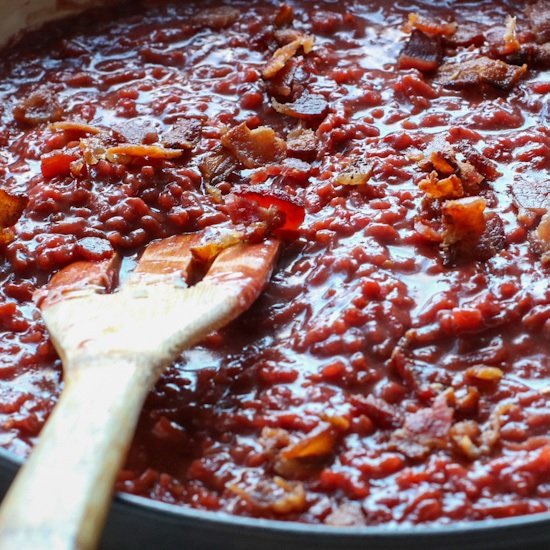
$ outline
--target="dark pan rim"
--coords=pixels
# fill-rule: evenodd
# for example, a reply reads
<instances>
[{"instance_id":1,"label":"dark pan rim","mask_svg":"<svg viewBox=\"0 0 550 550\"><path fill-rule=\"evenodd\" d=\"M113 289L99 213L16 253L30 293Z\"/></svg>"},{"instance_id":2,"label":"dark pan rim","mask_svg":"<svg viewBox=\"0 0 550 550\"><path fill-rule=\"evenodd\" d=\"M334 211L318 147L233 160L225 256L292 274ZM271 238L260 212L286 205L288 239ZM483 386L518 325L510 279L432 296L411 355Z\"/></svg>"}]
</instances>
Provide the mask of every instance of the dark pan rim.
<instances>
[{"instance_id":1,"label":"dark pan rim","mask_svg":"<svg viewBox=\"0 0 550 550\"><path fill-rule=\"evenodd\" d=\"M324 525L246 517L229 514L225 512L200 510L185 506L179 506L125 493L117 493L114 500L115 505L142 514L149 514L175 521L179 518L197 521L212 527L242 528L248 530L290 534L316 536L334 538L382 538L405 539L412 536L427 538L469 534L473 535L503 530L536 528L550 533L550 512L545 512L505 518L489 519L474 521L462 521L444 525L421 525L417 526L393 524L388 525L353 527L336 527ZM23 462L22 458L14 455L0 448L0 470L7 471L14 475Z\"/></svg>"}]
</instances>

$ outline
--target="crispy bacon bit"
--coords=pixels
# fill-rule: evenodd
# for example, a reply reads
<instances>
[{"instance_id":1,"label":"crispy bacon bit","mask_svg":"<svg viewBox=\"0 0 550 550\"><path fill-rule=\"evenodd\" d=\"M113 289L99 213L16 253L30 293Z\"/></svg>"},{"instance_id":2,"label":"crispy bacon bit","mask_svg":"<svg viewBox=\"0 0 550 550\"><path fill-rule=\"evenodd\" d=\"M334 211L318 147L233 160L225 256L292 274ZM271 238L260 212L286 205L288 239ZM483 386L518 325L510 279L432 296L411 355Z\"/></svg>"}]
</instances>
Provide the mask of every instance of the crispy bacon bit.
<instances>
[{"instance_id":1,"label":"crispy bacon bit","mask_svg":"<svg viewBox=\"0 0 550 550\"><path fill-rule=\"evenodd\" d=\"M294 16L294 11L292 7L287 4L282 4L279 8L275 16L274 22L275 26L280 27L286 26L291 24L293 20Z\"/></svg>"},{"instance_id":2,"label":"crispy bacon bit","mask_svg":"<svg viewBox=\"0 0 550 550\"><path fill-rule=\"evenodd\" d=\"M296 197L292 197L282 191L274 189L259 188L257 185L253 190L249 189L245 191L237 191L236 194L241 197L256 203L261 207L268 209L272 207L276 208L280 213L284 215L284 223L277 229L277 234L297 231L305 218L305 209L302 203Z\"/></svg>"},{"instance_id":3,"label":"crispy bacon bit","mask_svg":"<svg viewBox=\"0 0 550 550\"><path fill-rule=\"evenodd\" d=\"M315 94L305 91L296 101L287 103L280 103L274 98L272 98L272 104L274 109L278 112L287 116L299 119L310 120L325 116L329 108L328 103L324 97L319 94Z\"/></svg>"},{"instance_id":4,"label":"crispy bacon bit","mask_svg":"<svg viewBox=\"0 0 550 550\"><path fill-rule=\"evenodd\" d=\"M517 18L515 17L507 16L506 24L506 28L503 39L504 39L504 43L503 54L511 54L518 51L520 48L520 43L517 37Z\"/></svg>"},{"instance_id":5,"label":"crispy bacon bit","mask_svg":"<svg viewBox=\"0 0 550 550\"><path fill-rule=\"evenodd\" d=\"M290 445L281 451L280 457L284 459L300 459L330 455L334 450L338 436L333 426L327 422L321 422L316 428L298 441Z\"/></svg>"},{"instance_id":6,"label":"crispy bacon bit","mask_svg":"<svg viewBox=\"0 0 550 550\"><path fill-rule=\"evenodd\" d=\"M439 179L438 173L436 171L432 171L428 176L420 181L418 185L420 189L426 193L431 199L452 199L464 197L464 190L460 178L454 174L451 175L443 179Z\"/></svg>"},{"instance_id":7,"label":"crispy bacon bit","mask_svg":"<svg viewBox=\"0 0 550 550\"><path fill-rule=\"evenodd\" d=\"M158 145L144 145L122 144L117 146L111 147L106 150L106 158L112 162L124 162L127 157L138 157L154 159L172 159L180 157L184 151L176 149L168 149Z\"/></svg>"},{"instance_id":8,"label":"crispy bacon bit","mask_svg":"<svg viewBox=\"0 0 550 550\"><path fill-rule=\"evenodd\" d=\"M447 447L450 440L450 432L453 416L453 409L449 407L443 398L437 398L431 407L421 409L414 413L406 416L403 428L395 431L392 435L391 440L392 447L402 452L411 459L421 459L428 455L432 449L441 449Z\"/></svg>"},{"instance_id":9,"label":"crispy bacon bit","mask_svg":"<svg viewBox=\"0 0 550 550\"><path fill-rule=\"evenodd\" d=\"M16 223L22 214L28 202L27 198L11 194L0 188L0 244L6 244L13 240L14 236L13 232L9 228L16 224Z\"/></svg>"},{"instance_id":10,"label":"crispy bacon bit","mask_svg":"<svg viewBox=\"0 0 550 550\"><path fill-rule=\"evenodd\" d=\"M61 121L50 124L49 128L54 131L58 131L73 132L79 134L88 134L95 135L100 133L101 129L95 126L84 123L72 121Z\"/></svg>"},{"instance_id":11,"label":"crispy bacon bit","mask_svg":"<svg viewBox=\"0 0 550 550\"><path fill-rule=\"evenodd\" d=\"M199 165L199 169L203 177L206 184L210 186L214 186L222 182L227 180L230 175L237 169L238 164L235 158L226 150L221 150L221 151L210 154L203 159Z\"/></svg>"},{"instance_id":12,"label":"crispy bacon bit","mask_svg":"<svg viewBox=\"0 0 550 550\"><path fill-rule=\"evenodd\" d=\"M265 79L269 79L274 77L298 51L301 47L306 55L313 49L314 41L314 37L309 35L302 35L289 43L281 47L275 51L271 59L267 64L262 73Z\"/></svg>"},{"instance_id":13,"label":"crispy bacon bit","mask_svg":"<svg viewBox=\"0 0 550 550\"><path fill-rule=\"evenodd\" d=\"M97 164L100 160L104 160L106 157L107 146L104 140L97 136L80 139L80 148L82 152L84 162L88 165L92 166Z\"/></svg>"},{"instance_id":14,"label":"crispy bacon bit","mask_svg":"<svg viewBox=\"0 0 550 550\"><path fill-rule=\"evenodd\" d=\"M371 178L374 168L372 164L367 164L362 161L358 161L354 166L349 167L343 172L338 175L335 180L335 183L346 186L357 186L366 184Z\"/></svg>"},{"instance_id":15,"label":"crispy bacon bit","mask_svg":"<svg viewBox=\"0 0 550 550\"><path fill-rule=\"evenodd\" d=\"M486 202L484 198L478 197L467 197L459 199L447 201L442 205L443 219L445 227L445 246L451 246L461 242L477 242L486 229L486 220L485 216Z\"/></svg>"},{"instance_id":16,"label":"crispy bacon bit","mask_svg":"<svg viewBox=\"0 0 550 550\"><path fill-rule=\"evenodd\" d=\"M359 395L353 395L350 400L356 410L369 417L376 425L384 429L394 428L400 425L401 421L399 412L394 406L382 399L370 394L366 397Z\"/></svg>"},{"instance_id":17,"label":"crispy bacon bit","mask_svg":"<svg viewBox=\"0 0 550 550\"><path fill-rule=\"evenodd\" d=\"M162 136L161 141L162 145L169 148L182 149L191 149L200 141L202 130L202 125L199 120L190 118L183 118L176 121L176 123L166 132Z\"/></svg>"},{"instance_id":18,"label":"crispy bacon bit","mask_svg":"<svg viewBox=\"0 0 550 550\"><path fill-rule=\"evenodd\" d=\"M140 118L134 118L116 124L111 128L113 135L117 142L122 143L145 144L152 144L158 141L158 126L154 124L151 120Z\"/></svg>"},{"instance_id":19,"label":"crispy bacon bit","mask_svg":"<svg viewBox=\"0 0 550 550\"><path fill-rule=\"evenodd\" d=\"M536 38L537 42L542 44L545 43L550 42L550 6L547 0L537 0L539 1L527 7L525 11L529 21L531 30Z\"/></svg>"},{"instance_id":20,"label":"crispy bacon bit","mask_svg":"<svg viewBox=\"0 0 550 550\"><path fill-rule=\"evenodd\" d=\"M207 231L201 242L191 248L191 252L195 260L202 264L209 264L224 250L239 243L243 242L244 237L242 233L232 230L219 230L213 235L214 227L211 231Z\"/></svg>"},{"instance_id":21,"label":"crispy bacon bit","mask_svg":"<svg viewBox=\"0 0 550 550\"><path fill-rule=\"evenodd\" d=\"M65 177L71 175L71 166L73 162L77 161L78 157L74 152L59 152L57 151L50 154L44 155L41 158L41 171L43 176L48 179L56 177Z\"/></svg>"},{"instance_id":22,"label":"crispy bacon bit","mask_svg":"<svg viewBox=\"0 0 550 550\"><path fill-rule=\"evenodd\" d=\"M509 90L516 84L527 71L527 65L518 66L510 65L500 60L494 59L484 56L483 56L459 63L446 63L440 67L436 76L436 81L445 87L455 89L461 89L480 86L487 85L504 90Z\"/></svg>"},{"instance_id":23,"label":"crispy bacon bit","mask_svg":"<svg viewBox=\"0 0 550 550\"><path fill-rule=\"evenodd\" d=\"M293 482L287 481L280 477L276 476L271 480L259 480L254 476L245 473L239 481L229 484L228 488L255 508L262 510L268 510L274 513L283 515L291 513L304 511L307 507L304 488L301 482Z\"/></svg>"},{"instance_id":24,"label":"crispy bacon bit","mask_svg":"<svg viewBox=\"0 0 550 550\"><path fill-rule=\"evenodd\" d=\"M199 14L194 17L192 21L193 25L200 27L207 27L218 30L228 27L238 20L240 16L240 11L236 8L228 6L220 6L216 7L203 9Z\"/></svg>"},{"instance_id":25,"label":"crispy bacon bit","mask_svg":"<svg viewBox=\"0 0 550 550\"><path fill-rule=\"evenodd\" d=\"M289 155L303 160L310 161L316 158L318 148L317 139L315 133L310 129L303 128L299 126L288 133L287 138L287 151Z\"/></svg>"},{"instance_id":26,"label":"crispy bacon bit","mask_svg":"<svg viewBox=\"0 0 550 550\"><path fill-rule=\"evenodd\" d=\"M18 104L13 111L13 115L16 122L23 126L36 126L42 123L59 121L64 116L64 111L57 99L49 89L43 87L38 89L22 100Z\"/></svg>"},{"instance_id":27,"label":"crispy bacon bit","mask_svg":"<svg viewBox=\"0 0 550 550\"><path fill-rule=\"evenodd\" d=\"M402 70L409 69L416 69L424 73L428 73L436 71L441 61L443 51L439 37L435 36L429 36L419 30L414 29L401 52L397 62L397 68Z\"/></svg>"},{"instance_id":28,"label":"crispy bacon bit","mask_svg":"<svg viewBox=\"0 0 550 550\"><path fill-rule=\"evenodd\" d=\"M474 460L480 456L481 452L477 445L481 432L480 428L477 422L468 420L455 423L450 430L451 438L455 448L459 453L469 460Z\"/></svg>"},{"instance_id":29,"label":"crispy bacon bit","mask_svg":"<svg viewBox=\"0 0 550 550\"><path fill-rule=\"evenodd\" d=\"M444 36L449 37L455 34L457 27L456 22L442 22L440 23L415 13L410 13L408 16L408 21L404 29L405 32L410 32L414 29L417 29L427 35L434 36Z\"/></svg>"},{"instance_id":30,"label":"crispy bacon bit","mask_svg":"<svg viewBox=\"0 0 550 550\"><path fill-rule=\"evenodd\" d=\"M286 142L278 137L274 131L270 128L265 126L261 126L253 130L249 129L245 122L228 131L221 139L222 145L228 149L234 156L238 160L247 168L256 168L272 162L282 161L286 155Z\"/></svg>"}]
</instances>

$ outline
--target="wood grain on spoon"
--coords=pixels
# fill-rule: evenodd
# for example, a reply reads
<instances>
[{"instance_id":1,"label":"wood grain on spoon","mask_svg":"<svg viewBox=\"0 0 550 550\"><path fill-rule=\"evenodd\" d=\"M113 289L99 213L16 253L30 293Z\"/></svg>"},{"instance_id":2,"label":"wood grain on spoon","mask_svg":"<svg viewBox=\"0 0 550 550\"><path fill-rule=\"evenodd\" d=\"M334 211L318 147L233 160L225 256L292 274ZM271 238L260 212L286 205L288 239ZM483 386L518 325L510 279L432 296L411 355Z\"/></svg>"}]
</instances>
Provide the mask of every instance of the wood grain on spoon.
<instances>
[{"instance_id":1,"label":"wood grain on spoon","mask_svg":"<svg viewBox=\"0 0 550 550\"><path fill-rule=\"evenodd\" d=\"M164 369L173 362L179 353L235 318L251 306L270 277L279 247L277 240L255 245L238 244L221 252L201 281L188 288L185 283L192 259L191 249L199 237L186 234L154 243L147 248L133 274L117 292L111 293L117 274L117 259L99 263L78 262L60 271L38 297L44 320L64 366L64 390L29 459L21 469L5 499L0 512L0 550L90 549L95 547L105 520L116 476L126 455L145 397Z\"/></svg>"}]
</instances>

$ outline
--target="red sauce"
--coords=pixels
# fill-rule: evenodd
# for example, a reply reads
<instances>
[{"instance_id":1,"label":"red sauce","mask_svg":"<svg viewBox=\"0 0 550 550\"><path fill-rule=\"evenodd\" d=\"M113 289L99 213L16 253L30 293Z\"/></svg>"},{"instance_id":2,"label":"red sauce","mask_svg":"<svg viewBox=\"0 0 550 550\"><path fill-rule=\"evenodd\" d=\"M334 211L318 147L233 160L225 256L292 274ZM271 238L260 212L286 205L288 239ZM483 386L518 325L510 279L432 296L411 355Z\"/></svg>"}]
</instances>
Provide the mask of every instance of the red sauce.
<instances>
[{"instance_id":1,"label":"red sauce","mask_svg":"<svg viewBox=\"0 0 550 550\"><path fill-rule=\"evenodd\" d=\"M165 502L244 515L340 525L448 522L546 512L550 504L550 294L547 257L534 240L544 209L548 207L550 144L548 125L550 73L532 66L524 73L518 58L499 89L485 79L466 89L454 83L437 84L437 65L486 54L507 61L515 47L513 40L486 53L493 36L503 36L506 14L517 16L518 38L523 45L543 36L530 30L529 16L519 3L502 0L394 3L380 0L333 3L295 0L294 13L265 2L232 3L232 10L204 12L204 4L148 2L121 9L98 10L28 33L3 52L0 68L0 172L4 189L29 198L0 262L0 445L19 456L28 454L62 387L61 368L31 294L62 267L76 260L102 260L115 250L124 255L126 272L146 243L164 236L242 220L256 184L287 197L292 220L301 220L300 206L307 212L298 233L294 225L278 269L265 293L247 314L184 355L163 376L148 399L118 489ZM110 130L118 142L155 144L180 120L193 120L202 131L182 157L129 162L100 158L82 169L79 132L55 132L47 126L49 120L79 121ZM440 186L446 166L440 158L433 181L420 185L438 160L425 157L441 135L464 163L447 183L483 208L478 236L473 222L465 234L455 203L426 196L431 185ZM445 26L427 62L416 67L414 43L395 67L411 30L403 27L411 11L438 22L456 22L462 36L473 21L478 27L459 46L451 46L454 26ZM219 144L225 132L242 124L271 127L279 139L268 164L235 157ZM279 29L291 28L316 39L312 51L300 44L275 81L262 73L285 38ZM204 163L215 151L225 157L227 170L206 182ZM312 132L290 134L299 123ZM431 36L433 24L416 24Z\"/></svg>"}]
</instances>

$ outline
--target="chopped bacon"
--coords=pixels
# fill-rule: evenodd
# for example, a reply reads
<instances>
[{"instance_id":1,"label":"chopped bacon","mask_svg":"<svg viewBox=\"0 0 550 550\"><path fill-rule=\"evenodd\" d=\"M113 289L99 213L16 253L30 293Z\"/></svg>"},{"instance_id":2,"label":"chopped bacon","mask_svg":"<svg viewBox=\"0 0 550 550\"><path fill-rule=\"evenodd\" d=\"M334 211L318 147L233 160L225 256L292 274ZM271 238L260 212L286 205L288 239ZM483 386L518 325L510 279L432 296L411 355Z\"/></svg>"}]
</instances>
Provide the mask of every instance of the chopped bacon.
<instances>
[{"instance_id":1,"label":"chopped bacon","mask_svg":"<svg viewBox=\"0 0 550 550\"><path fill-rule=\"evenodd\" d=\"M424 408L406 416L403 428L395 431L391 438L391 447L402 452L411 459L421 459L428 455L431 450L446 448L450 440L450 433L454 411L447 404L443 397L438 397L431 407Z\"/></svg>"},{"instance_id":2,"label":"chopped bacon","mask_svg":"<svg viewBox=\"0 0 550 550\"><path fill-rule=\"evenodd\" d=\"M287 4L282 4L277 11L274 21L275 26L280 27L288 25L292 23L294 16L294 11L292 7Z\"/></svg>"},{"instance_id":3,"label":"chopped bacon","mask_svg":"<svg viewBox=\"0 0 550 550\"><path fill-rule=\"evenodd\" d=\"M257 203L260 207L269 209L271 207L277 208L275 209L285 216L282 225L277 229L276 236L297 231L305 218L305 209L302 203L296 197L292 197L282 191L274 189L261 188L257 186L253 188L245 190L237 190L236 194L243 198Z\"/></svg>"},{"instance_id":4,"label":"chopped bacon","mask_svg":"<svg viewBox=\"0 0 550 550\"><path fill-rule=\"evenodd\" d=\"M68 132L72 132L78 134L89 134L94 135L98 134L102 131L100 128L84 123L72 121L61 121L50 124L49 128L55 131Z\"/></svg>"},{"instance_id":5,"label":"chopped bacon","mask_svg":"<svg viewBox=\"0 0 550 550\"><path fill-rule=\"evenodd\" d=\"M302 35L289 43L281 47L275 51L271 59L267 64L262 73L265 79L269 79L274 77L298 51L301 47L306 55L313 49L314 41L314 37L309 35Z\"/></svg>"},{"instance_id":6,"label":"chopped bacon","mask_svg":"<svg viewBox=\"0 0 550 550\"><path fill-rule=\"evenodd\" d=\"M80 139L80 148L82 152L82 158L86 164L92 166L97 164L100 160L104 160L106 157L107 144L106 143L105 136L101 135Z\"/></svg>"},{"instance_id":7,"label":"chopped bacon","mask_svg":"<svg viewBox=\"0 0 550 550\"><path fill-rule=\"evenodd\" d=\"M444 36L449 37L455 34L457 27L456 22L438 22L415 13L410 13L408 16L408 21L404 28L405 32L409 32L416 29L427 35L434 36Z\"/></svg>"},{"instance_id":8,"label":"chopped bacon","mask_svg":"<svg viewBox=\"0 0 550 550\"><path fill-rule=\"evenodd\" d=\"M440 180L437 171L432 171L423 179L418 184L419 188L430 198L435 199L454 199L464 197L464 190L460 178L454 174Z\"/></svg>"},{"instance_id":9,"label":"chopped bacon","mask_svg":"<svg viewBox=\"0 0 550 550\"><path fill-rule=\"evenodd\" d=\"M550 5L547 0L537 0L539 1L527 7L525 11L528 18L530 27L538 43L545 43L550 42Z\"/></svg>"},{"instance_id":10,"label":"chopped bacon","mask_svg":"<svg viewBox=\"0 0 550 550\"><path fill-rule=\"evenodd\" d=\"M495 57L500 58L504 61L511 64L518 65L527 64L529 67L541 69L545 69L550 68L550 43L538 44L534 42L520 44L519 50L507 55L497 50L491 50L491 55Z\"/></svg>"},{"instance_id":11,"label":"chopped bacon","mask_svg":"<svg viewBox=\"0 0 550 550\"><path fill-rule=\"evenodd\" d=\"M65 177L71 175L71 167L72 163L78 160L78 156L73 152L56 152L49 154L41 156L41 171L43 176L48 179L56 177Z\"/></svg>"},{"instance_id":12,"label":"chopped bacon","mask_svg":"<svg viewBox=\"0 0 550 550\"><path fill-rule=\"evenodd\" d=\"M208 27L215 30L219 30L228 27L238 20L240 16L240 10L229 6L218 6L220 7L215 7L203 9L200 13L193 17L192 24L199 27Z\"/></svg>"},{"instance_id":13,"label":"chopped bacon","mask_svg":"<svg viewBox=\"0 0 550 550\"><path fill-rule=\"evenodd\" d=\"M221 139L222 145L228 149L234 156L239 161L248 168L255 168L270 163L283 160L286 155L286 142L278 137L271 127L261 126L253 130L249 129L245 122L228 131Z\"/></svg>"},{"instance_id":14,"label":"chopped bacon","mask_svg":"<svg viewBox=\"0 0 550 550\"><path fill-rule=\"evenodd\" d=\"M41 87L19 102L13 110L14 119L21 125L26 126L36 126L42 123L59 121L64 116L64 110L52 92L47 87Z\"/></svg>"},{"instance_id":15,"label":"chopped bacon","mask_svg":"<svg viewBox=\"0 0 550 550\"><path fill-rule=\"evenodd\" d=\"M475 168L476 171L486 179L491 181L494 180L502 175L498 169L496 164L474 148L471 144L466 141L460 141L453 146L462 154L469 164Z\"/></svg>"},{"instance_id":16,"label":"chopped bacon","mask_svg":"<svg viewBox=\"0 0 550 550\"><path fill-rule=\"evenodd\" d=\"M436 76L436 81L445 87L453 89L461 89L481 86L485 84L503 90L509 90L520 80L527 70L527 64L520 67L508 64L500 60L494 59L485 56L481 56L459 63L446 63L440 67Z\"/></svg>"},{"instance_id":17,"label":"chopped bacon","mask_svg":"<svg viewBox=\"0 0 550 550\"><path fill-rule=\"evenodd\" d=\"M183 118L176 121L172 127L162 135L161 142L165 147L181 149L191 149L200 141L202 130L202 124L199 120L191 118Z\"/></svg>"},{"instance_id":18,"label":"chopped bacon","mask_svg":"<svg viewBox=\"0 0 550 550\"><path fill-rule=\"evenodd\" d=\"M272 98L272 104L274 109L278 112L287 116L299 119L308 120L318 119L326 115L328 111L328 103L324 97L319 94L315 94L305 91L296 101L287 103L280 103L274 98Z\"/></svg>"},{"instance_id":19,"label":"chopped bacon","mask_svg":"<svg viewBox=\"0 0 550 550\"><path fill-rule=\"evenodd\" d=\"M26 197L11 194L0 188L0 244L6 244L13 240L14 234L9 228L16 224L16 223L22 214L26 206L28 201Z\"/></svg>"},{"instance_id":20,"label":"chopped bacon","mask_svg":"<svg viewBox=\"0 0 550 550\"><path fill-rule=\"evenodd\" d=\"M199 166L199 169L205 181L209 185L216 185L226 180L237 169L238 164L235 158L227 150L222 150L217 152L216 151L204 157Z\"/></svg>"},{"instance_id":21,"label":"chopped bacon","mask_svg":"<svg viewBox=\"0 0 550 550\"><path fill-rule=\"evenodd\" d=\"M384 429L395 428L401 424L400 412L392 405L383 399L370 394L366 397L360 394L351 396L350 400L355 409L362 414L367 416L378 426Z\"/></svg>"},{"instance_id":22,"label":"chopped bacon","mask_svg":"<svg viewBox=\"0 0 550 550\"><path fill-rule=\"evenodd\" d=\"M106 150L106 158L111 161L122 162L126 160L125 157L138 157L154 159L172 159L180 157L184 151L177 149L170 149L157 145L144 145L122 144L117 146L111 147Z\"/></svg>"},{"instance_id":23,"label":"chopped bacon","mask_svg":"<svg viewBox=\"0 0 550 550\"><path fill-rule=\"evenodd\" d=\"M158 127L150 120L139 118L131 119L113 125L112 130L115 139L121 143L146 144L151 144L158 141Z\"/></svg>"},{"instance_id":24,"label":"chopped bacon","mask_svg":"<svg viewBox=\"0 0 550 550\"><path fill-rule=\"evenodd\" d=\"M283 515L295 512L302 512L307 508L306 495L302 483L287 481L280 477L276 476L271 480L268 479L260 480L250 472L242 474L241 479L226 486L237 495L256 509L270 511L274 513Z\"/></svg>"},{"instance_id":25,"label":"chopped bacon","mask_svg":"<svg viewBox=\"0 0 550 550\"><path fill-rule=\"evenodd\" d=\"M193 256L193 259L203 264L209 264L224 250L242 242L244 238L243 234L237 231L224 228L218 228L214 226L205 232L199 243L195 245L190 249Z\"/></svg>"},{"instance_id":26,"label":"chopped bacon","mask_svg":"<svg viewBox=\"0 0 550 550\"><path fill-rule=\"evenodd\" d=\"M349 167L338 175L335 180L335 183L346 186L357 186L366 184L371 178L374 168L373 164L366 164L362 161L358 161L355 165Z\"/></svg>"},{"instance_id":27,"label":"chopped bacon","mask_svg":"<svg viewBox=\"0 0 550 550\"><path fill-rule=\"evenodd\" d=\"M506 27L503 39L504 41L503 54L511 54L518 51L520 48L520 43L517 37L517 18L515 17L508 16L506 22Z\"/></svg>"},{"instance_id":28,"label":"chopped bacon","mask_svg":"<svg viewBox=\"0 0 550 550\"><path fill-rule=\"evenodd\" d=\"M445 224L445 243L448 247L459 242L470 241L476 242L484 232L486 228L486 220L485 215L486 203L485 199L478 197L467 197L461 199L446 201L442 207L444 226Z\"/></svg>"},{"instance_id":29,"label":"chopped bacon","mask_svg":"<svg viewBox=\"0 0 550 550\"><path fill-rule=\"evenodd\" d=\"M414 29L403 48L398 59L397 64L397 69L416 69L424 73L428 73L436 71L441 61L443 51L439 37L429 36L419 30Z\"/></svg>"},{"instance_id":30,"label":"chopped bacon","mask_svg":"<svg viewBox=\"0 0 550 550\"><path fill-rule=\"evenodd\" d=\"M287 151L289 155L304 160L310 161L316 158L318 147L316 135L312 130L300 127L297 127L289 132L287 136Z\"/></svg>"},{"instance_id":31,"label":"chopped bacon","mask_svg":"<svg viewBox=\"0 0 550 550\"><path fill-rule=\"evenodd\" d=\"M318 426L304 437L284 448L280 453L281 459L300 459L330 455L334 451L338 436L334 427L328 422L321 422Z\"/></svg>"}]
</instances>

